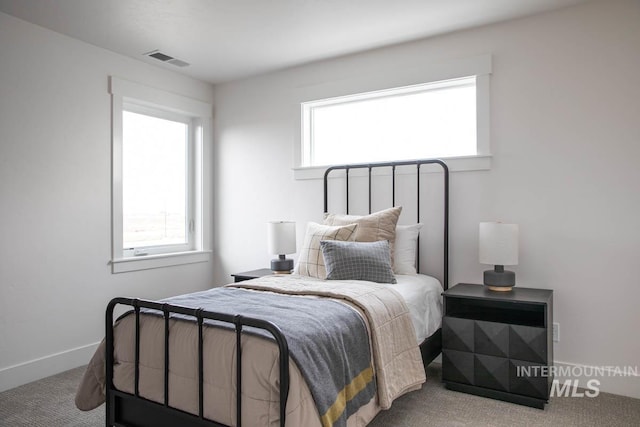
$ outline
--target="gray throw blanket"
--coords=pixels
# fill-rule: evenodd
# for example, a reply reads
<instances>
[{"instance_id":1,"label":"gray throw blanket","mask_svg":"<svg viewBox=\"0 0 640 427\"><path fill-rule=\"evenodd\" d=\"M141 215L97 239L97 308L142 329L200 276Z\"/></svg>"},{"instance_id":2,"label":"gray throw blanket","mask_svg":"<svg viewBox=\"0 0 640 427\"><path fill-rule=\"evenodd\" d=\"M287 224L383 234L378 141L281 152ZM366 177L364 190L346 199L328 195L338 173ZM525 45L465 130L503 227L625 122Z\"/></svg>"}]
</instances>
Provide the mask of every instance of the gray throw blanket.
<instances>
[{"instance_id":1,"label":"gray throw blanket","mask_svg":"<svg viewBox=\"0 0 640 427\"><path fill-rule=\"evenodd\" d=\"M233 315L238 314L270 321L277 325L286 337L290 353L304 377L316 404L323 426L345 426L348 417L372 399L376 391L367 328L359 314L352 308L340 302L329 299L281 295L234 288L215 288L211 290L164 299L167 303ZM269 333L258 329L246 327L248 333L271 337ZM223 326L220 322L211 322Z\"/></svg>"}]
</instances>

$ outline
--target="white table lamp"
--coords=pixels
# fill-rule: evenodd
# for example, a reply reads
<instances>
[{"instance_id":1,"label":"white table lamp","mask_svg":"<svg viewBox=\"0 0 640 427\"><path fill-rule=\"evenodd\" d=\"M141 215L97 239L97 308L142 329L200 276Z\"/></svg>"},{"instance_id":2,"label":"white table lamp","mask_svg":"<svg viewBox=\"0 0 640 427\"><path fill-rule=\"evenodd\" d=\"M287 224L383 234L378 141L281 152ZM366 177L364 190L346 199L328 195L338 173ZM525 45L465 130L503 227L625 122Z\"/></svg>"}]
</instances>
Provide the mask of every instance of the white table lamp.
<instances>
[{"instance_id":1,"label":"white table lamp","mask_svg":"<svg viewBox=\"0 0 640 427\"><path fill-rule=\"evenodd\" d=\"M289 221L272 221L268 223L268 250L270 254L274 254L280 257L271 261L271 270L275 273L285 274L290 273L293 268L293 260L286 258L286 254L291 254L296 252L296 229L295 222Z\"/></svg>"},{"instance_id":2,"label":"white table lamp","mask_svg":"<svg viewBox=\"0 0 640 427\"><path fill-rule=\"evenodd\" d=\"M515 284L515 272L503 270L505 265L518 265L518 242L519 228L517 224L509 224L497 222L482 222L479 227L479 263L494 265L494 269L485 271L483 276L485 285L490 289L496 291L510 291Z\"/></svg>"}]
</instances>

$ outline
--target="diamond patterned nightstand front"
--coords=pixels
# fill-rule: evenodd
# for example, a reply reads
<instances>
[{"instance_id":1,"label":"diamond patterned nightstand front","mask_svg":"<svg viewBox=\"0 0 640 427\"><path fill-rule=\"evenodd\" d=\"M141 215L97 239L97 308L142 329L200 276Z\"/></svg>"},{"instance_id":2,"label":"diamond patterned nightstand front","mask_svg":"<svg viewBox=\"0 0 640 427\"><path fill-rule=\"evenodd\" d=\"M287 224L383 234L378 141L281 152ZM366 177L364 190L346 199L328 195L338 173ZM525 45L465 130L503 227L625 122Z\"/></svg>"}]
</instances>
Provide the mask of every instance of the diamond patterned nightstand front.
<instances>
[{"instance_id":1,"label":"diamond patterned nightstand front","mask_svg":"<svg viewBox=\"0 0 640 427\"><path fill-rule=\"evenodd\" d=\"M510 292L493 292L481 285L459 284L444 292L444 315L442 332L443 344L443 381L449 389L471 393L539 408L543 408L548 399L553 377L540 376L548 369L525 369L534 366L547 367L553 364L552 349L552 308L553 292L549 290L522 288L515 288ZM526 376L524 372L535 372L538 376Z\"/></svg>"}]
</instances>

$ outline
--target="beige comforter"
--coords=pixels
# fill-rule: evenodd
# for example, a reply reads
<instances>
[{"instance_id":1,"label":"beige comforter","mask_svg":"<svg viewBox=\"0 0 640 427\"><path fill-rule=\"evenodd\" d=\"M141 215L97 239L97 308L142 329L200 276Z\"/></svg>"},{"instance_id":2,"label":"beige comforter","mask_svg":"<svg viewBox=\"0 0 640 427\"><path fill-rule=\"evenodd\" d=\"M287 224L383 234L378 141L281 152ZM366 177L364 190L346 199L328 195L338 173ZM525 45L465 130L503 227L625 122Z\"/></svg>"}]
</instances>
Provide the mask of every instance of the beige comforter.
<instances>
[{"instance_id":1,"label":"beige comforter","mask_svg":"<svg viewBox=\"0 0 640 427\"><path fill-rule=\"evenodd\" d=\"M418 389L425 380L425 372L406 304L390 285L353 281L326 281L292 275L288 276L271 276L235 284L231 286L296 295L312 295L339 299L354 305L366 318L371 336L372 352L377 383L377 400L373 399L348 419L348 426L365 426L379 410L389 408L394 399L409 391ZM243 352L243 426L277 426L279 421L278 352L275 343L250 335L244 335L242 340ZM205 328L204 339L205 368L205 417L231 426L235 425L235 332L217 328ZM198 412L197 383L197 329L192 322L171 319L170 324L170 383L169 405L194 414ZM159 402L163 402L164 320L154 316L141 316L140 396ZM114 385L119 390L132 393L134 378L134 317L128 316L118 321L114 334ZM308 388L295 363L290 360L290 391L287 403L287 426L320 426L320 418ZM79 409L90 410L104 402L104 342L93 356L77 392L76 403Z\"/></svg>"}]
</instances>

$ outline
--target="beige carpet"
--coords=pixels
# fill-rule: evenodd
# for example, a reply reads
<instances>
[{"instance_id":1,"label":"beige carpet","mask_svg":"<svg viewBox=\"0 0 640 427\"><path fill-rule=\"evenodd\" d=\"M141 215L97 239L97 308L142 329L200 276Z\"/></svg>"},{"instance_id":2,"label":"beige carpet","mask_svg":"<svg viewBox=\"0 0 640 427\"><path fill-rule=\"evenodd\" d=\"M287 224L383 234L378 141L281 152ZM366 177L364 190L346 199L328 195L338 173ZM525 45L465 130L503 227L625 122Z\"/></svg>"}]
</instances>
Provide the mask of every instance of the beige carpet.
<instances>
[{"instance_id":1,"label":"beige carpet","mask_svg":"<svg viewBox=\"0 0 640 427\"><path fill-rule=\"evenodd\" d=\"M371 427L396 426L400 427L453 426L608 426L613 427L640 426L640 400L603 393L596 398L553 398L544 411L513 404L447 390L440 381L441 372L439 364L428 367L428 383L420 390L406 395L395 401L391 409L379 414L370 425ZM73 402L76 387L85 368L79 368L4 392L0 394L0 426L5 427L31 426L35 427L104 426L104 406L90 412L82 412L76 409Z\"/></svg>"}]
</instances>

